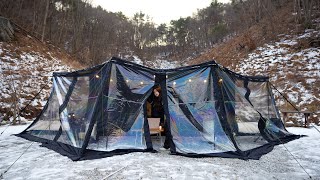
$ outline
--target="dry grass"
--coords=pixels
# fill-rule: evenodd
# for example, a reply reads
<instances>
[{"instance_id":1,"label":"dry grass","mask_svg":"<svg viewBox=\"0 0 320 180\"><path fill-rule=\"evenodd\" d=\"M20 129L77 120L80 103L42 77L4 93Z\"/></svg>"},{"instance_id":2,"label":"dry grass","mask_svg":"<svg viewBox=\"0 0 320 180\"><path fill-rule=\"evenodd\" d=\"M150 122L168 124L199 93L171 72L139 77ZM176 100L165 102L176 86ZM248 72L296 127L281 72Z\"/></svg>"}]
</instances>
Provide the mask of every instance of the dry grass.
<instances>
[{"instance_id":1,"label":"dry grass","mask_svg":"<svg viewBox=\"0 0 320 180\"><path fill-rule=\"evenodd\" d=\"M13 52L16 52L16 57L20 59L20 55L24 52L36 52L40 54L47 59L51 60L53 56L54 57L60 60L65 64L67 64L73 68L76 69L82 69L83 67L77 60L77 59L69 54L65 51L53 45L48 42L41 42L35 38L34 38L23 33L18 30L15 34L16 38L15 41L10 42L10 46L6 46L6 49L10 49L12 53Z\"/></svg>"}]
</instances>

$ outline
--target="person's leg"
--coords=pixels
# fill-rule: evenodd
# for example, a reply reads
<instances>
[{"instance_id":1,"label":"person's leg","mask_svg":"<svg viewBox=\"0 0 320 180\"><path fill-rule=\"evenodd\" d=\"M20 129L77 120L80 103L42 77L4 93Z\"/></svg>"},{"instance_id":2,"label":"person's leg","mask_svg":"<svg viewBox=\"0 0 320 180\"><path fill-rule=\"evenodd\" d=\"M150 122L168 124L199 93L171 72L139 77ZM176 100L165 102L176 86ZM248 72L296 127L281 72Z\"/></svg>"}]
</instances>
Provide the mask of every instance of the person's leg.
<instances>
[{"instance_id":1,"label":"person's leg","mask_svg":"<svg viewBox=\"0 0 320 180\"><path fill-rule=\"evenodd\" d=\"M162 126L162 128L165 128L164 123L164 115L162 114L161 116L159 113L158 117L160 118L159 126Z\"/></svg>"},{"instance_id":2,"label":"person's leg","mask_svg":"<svg viewBox=\"0 0 320 180\"><path fill-rule=\"evenodd\" d=\"M170 142L169 133L169 129L167 125L167 121L164 122L165 129L164 127L165 137L165 141L163 146L165 149L169 149L170 147Z\"/></svg>"}]
</instances>

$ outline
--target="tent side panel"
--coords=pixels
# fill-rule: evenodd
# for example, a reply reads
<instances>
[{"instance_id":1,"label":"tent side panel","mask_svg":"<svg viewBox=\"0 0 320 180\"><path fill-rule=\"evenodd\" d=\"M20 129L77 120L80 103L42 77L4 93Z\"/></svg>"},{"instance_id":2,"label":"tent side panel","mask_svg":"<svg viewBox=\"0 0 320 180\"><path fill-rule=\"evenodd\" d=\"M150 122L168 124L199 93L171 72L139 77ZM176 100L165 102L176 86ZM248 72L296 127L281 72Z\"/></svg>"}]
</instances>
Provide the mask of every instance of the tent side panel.
<instances>
[{"instance_id":1,"label":"tent side panel","mask_svg":"<svg viewBox=\"0 0 320 180\"><path fill-rule=\"evenodd\" d=\"M105 91L102 96L102 101L98 108L102 114L100 119L96 119L96 123L93 125L92 134L88 144L87 149L109 152L117 150L127 150L129 149L144 150L148 149L145 137L145 110L144 108L146 100L151 93L154 82L153 74L128 66L113 63L111 69L109 81L109 86L103 88L108 88L108 91Z\"/></svg>"},{"instance_id":2,"label":"tent side panel","mask_svg":"<svg viewBox=\"0 0 320 180\"><path fill-rule=\"evenodd\" d=\"M53 80L53 86L51 94L46 106L45 107L38 117L31 126L26 129L23 133L29 134L37 137L50 140L54 140L54 139L59 133L59 129L61 126L59 111L60 106L63 102L65 99L66 93L68 90L70 81L66 79L62 79L55 77Z\"/></svg>"},{"instance_id":3,"label":"tent side panel","mask_svg":"<svg viewBox=\"0 0 320 180\"><path fill-rule=\"evenodd\" d=\"M171 133L176 149L176 153L189 154L207 154L220 153L232 151L237 151L230 139L226 134L223 128L216 110L216 99L214 98L213 79L211 71L211 67L204 67L183 72L183 77L181 72L168 74L167 84L168 94L168 104L170 116Z\"/></svg>"},{"instance_id":4,"label":"tent side panel","mask_svg":"<svg viewBox=\"0 0 320 180\"><path fill-rule=\"evenodd\" d=\"M226 111L231 110L235 112L235 121L233 117L227 116L232 129L232 133L239 148L248 156L252 153L260 154L253 149L257 149L261 150L261 147L266 147L268 143L274 145L277 141L281 141L282 137L286 139L292 135L280 126L277 125L277 121L282 121L277 116L274 106L273 98L270 95L268 85L268 81L263 79L256 79L241 77L225 71L218 71L218 73L223 82L223 92L228 96L223 96Z\"/></svg>"}]
</instances>

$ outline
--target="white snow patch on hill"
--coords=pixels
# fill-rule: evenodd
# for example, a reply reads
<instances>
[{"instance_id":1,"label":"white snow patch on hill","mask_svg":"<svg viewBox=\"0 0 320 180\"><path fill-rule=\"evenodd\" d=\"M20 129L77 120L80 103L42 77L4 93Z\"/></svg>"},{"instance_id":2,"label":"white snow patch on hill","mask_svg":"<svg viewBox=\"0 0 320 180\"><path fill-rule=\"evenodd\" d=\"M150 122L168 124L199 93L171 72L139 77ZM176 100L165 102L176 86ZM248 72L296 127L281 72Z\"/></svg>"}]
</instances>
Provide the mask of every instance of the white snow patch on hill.
<instances>
[{"instance_id":1,"label":"white snow patch on hill","mask_svg":"<svg viewBox=\"0 0 320 180\"><path fill-rule=\"evenodd\" d=\"M262 47L257 48L253 53L249 54L247 59L245 59L236 67L236 71L242 73L240 74L269 76L271 81L280 91L287 95L289 100L293 102L300 108L303 110L319 110L320 104L320 48L311 47L299 50L299 41L305 38L312 37L320 37L320 31L312 30L306 30L305 33L298 35L281 35L282 39L278 42L266 44ZM286 101L279 101L280 105L284 105ZM279 97L278 93L274 94Z\"/></svg>"},{"instance_id":2,"label":"white snow patch on hill","mask_svg":"<svg viewBox=\"0 0 320 180\"><path fill-rule=\"evenodd\" d=\"M127 55L129 56L125 56L124 60L125 59L134 63L137 64L151 68L156 69L171 69L183 66L185 66L188 64L181 64L181 63L177 61L173 61L160 59L152 60L142 61L139 57L135 55L131 56Z\"/></svg>"},{"instance_id":3,"label":"white snow patch on hill","mask_svg":"<svg viewBox=\"0 0 320 180\"><path fill-rule=\"evenodd\" d=\"M176 68L182 66L178 63L180 62L175 61L161 60L157 59L159 60L155 60L152 64L152 67L156 69L171 69Z\"/></svg>"},{"instance_id":4,"label":"white snow patch on hill","mask_svg":"<svg viewBox=\"0 0 320 180\"><path fill-rule=\"evenodd\" d=\"M61 71L69 71L72 69L68 66L63 64L62 61L54 57L49 53L45 54L41 54L37 52L24 52L19 50L19 47L15 47L15 51L10 50L5 48L1 42L0 45L0 117L4 118L6 114L4 113L9 111L13 112L15 102L17 102L17 109L20 110L25 107L36 94L40 91L43 86L48 85L31 104L31 107L40 110L45 104L47 100L48 95L51 90L51 80L52 72ZM17 54L18 50L21 53Z\"/></svg>"},{"instance_id":5,"label":"white snow patch on hill","mask_svg":"<svg viewBox=\"0 0 320 180\"><path fill-rule=\"evenodd\" d=\"M176 61L165 60L161 59L151 60L143 62L138 56L132 55L134 56L127 56L124 58L134 63L145 66L150 68L157 69L171 69L183 66L185 66L188 64L181 64L180 62Z\"/></svg>"}]
</instances>

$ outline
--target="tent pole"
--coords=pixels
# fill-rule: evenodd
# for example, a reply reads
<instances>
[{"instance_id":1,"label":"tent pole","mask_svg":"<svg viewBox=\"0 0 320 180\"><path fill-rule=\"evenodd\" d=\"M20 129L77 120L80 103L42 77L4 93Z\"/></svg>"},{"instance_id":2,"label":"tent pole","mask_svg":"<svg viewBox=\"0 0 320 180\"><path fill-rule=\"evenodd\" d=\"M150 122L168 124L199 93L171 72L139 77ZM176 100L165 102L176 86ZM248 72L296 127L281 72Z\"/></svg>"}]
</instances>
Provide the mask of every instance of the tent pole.
<instances>
[{"instance_id":1,"label":"tent pole","mask_svg":"<svg viewBox=\"0 0 320 180\"><path fill-rule=\"evenodd\" d=\"M101 111L98 106L99 106L99 103L101 103L101 108L103 108L103 101L102 103L103 95L104 93L108 94L109 88L106 89L106 92L103 91L103 87L109 87L110 79L110 75L112 63L110 62L106 63L102 66L99 72L101 72L102 71L100 79L100 90L101 90L98 95L98 99L96 103L96 106L98 107L94 107L93 114L93 115L91 118L88 129L85 135L84 141L80 150L79 159L81 159L85 152L88 145L93 128L99 117L98 112ZM103 120L103 114L101 114L100 120ZM103 69L106 68L105 70Z\"/></svg>"},{"instance_id":2,"label":"tent pole","mask_svg":"<svg viewBox=\"0 0 320 180\"><path fill-rule=\"evenodd\" d=\"M224 130L227 136L229 136L233 144L236 149L236 151L242 158L246 160L247 158L243 152L238 146L232 131L232 129L227 117L225 105L225 96L223 88L223 80L220 75L219 77L218 71L222 71L222 73L226 73L218 66L213 66L211 67L211 71L210 73L212 77L214 90L214 97L217 102L216 106L220 108L215 108L217 109L221 109L221 113L217 113L221 124L223 126L223 130ZM220 80L217 78L221 78Z\"/></svg>"},{"instance_id":3,"label":"tent pole","mask_svg":"<svg viewBox=\"0 0 320 180\"><path fill-rule=\"evenodd\" d=\"M168 104L167 87L166 79L166 75L165 73L163 74L156 74L159 76L160 80L160 84L162 91L162 96L163 106L166 118L165 127L166 129L167 127L166 134L166 139L169 139L170 141L170 152L172 153L176 153L176 147L172 139L173 139L171 132L171 123L169 109Z\"/></svg>"}]
</instances>

